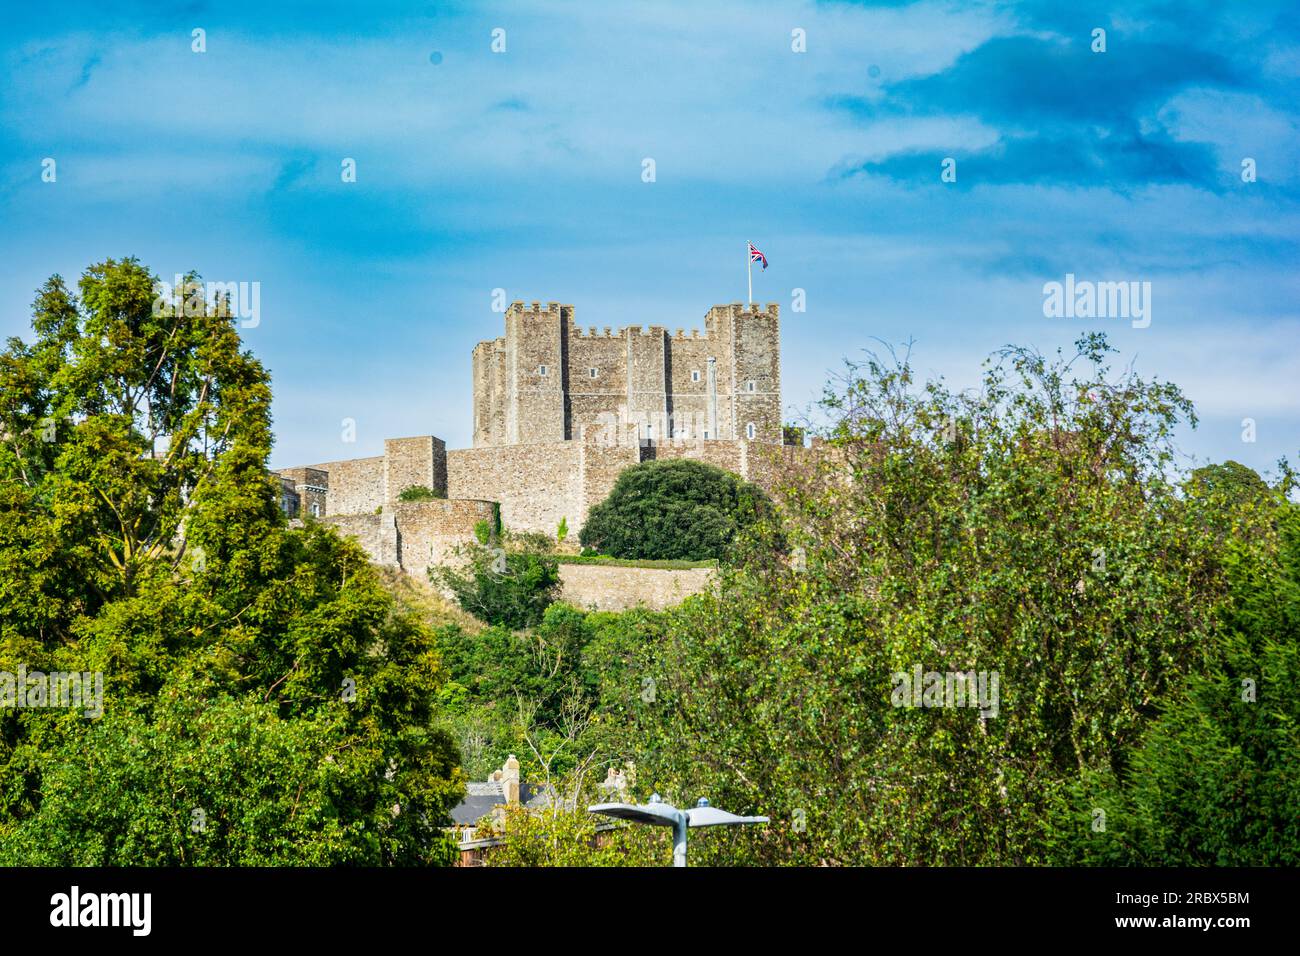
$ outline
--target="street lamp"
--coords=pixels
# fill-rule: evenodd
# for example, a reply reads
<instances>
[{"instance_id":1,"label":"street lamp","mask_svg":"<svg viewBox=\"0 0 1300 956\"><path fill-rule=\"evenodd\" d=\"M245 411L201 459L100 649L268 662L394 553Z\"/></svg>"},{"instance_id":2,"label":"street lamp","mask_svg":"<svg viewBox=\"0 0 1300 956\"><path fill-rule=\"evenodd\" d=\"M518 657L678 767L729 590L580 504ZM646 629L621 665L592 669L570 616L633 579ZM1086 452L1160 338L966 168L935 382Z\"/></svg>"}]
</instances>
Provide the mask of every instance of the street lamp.
<instances>
[{"instance_id":1,"label":"street lamp","mask_svg":"<svg viewBox=\"0 0 1300 956\"><path fill-rule=\"evenodd\" d=\"M615 803L598 804L587 808L591 812L650 825L673 827L673 867L687 867L687 829L694 827L767 823L770 819L765 816L740 816L712 807L707 799L701 797L695 807L683 810L664 802L657 793L652 795L647 805Z\"/></svg>"}]
</instances>

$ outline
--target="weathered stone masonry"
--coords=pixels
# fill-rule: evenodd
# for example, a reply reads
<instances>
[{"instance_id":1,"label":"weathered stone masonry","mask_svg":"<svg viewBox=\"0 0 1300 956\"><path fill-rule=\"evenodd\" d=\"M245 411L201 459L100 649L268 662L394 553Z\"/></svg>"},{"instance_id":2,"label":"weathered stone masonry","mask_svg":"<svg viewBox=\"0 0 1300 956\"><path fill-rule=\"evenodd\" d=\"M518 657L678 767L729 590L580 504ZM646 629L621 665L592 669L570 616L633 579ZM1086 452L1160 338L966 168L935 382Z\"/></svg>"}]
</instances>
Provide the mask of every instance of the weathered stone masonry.
<instances>
[{"instance_id":1,"label":"weathered stone masonry","mask_svg":"<svg viewBox=\"0 0 1300 956\"><path fill-rule=\"evenodd\" d=\"M555 534L562 518L576 534L591 507L606 497L622 469L650 459L687 458L703 459L766 487L782 462L801 450L781 445L779 306L718 305L706 313L704 334L656 326L581 330L570 305L513 302L506 312L504 337L481 343L473 349L474 447L448 451L440 438L425 436L386 440L384 456L322 463L280 471L286 498L303 514L315 514L355 536L376 559L418 574L458 542L472 539L476 523L491 518L494 501L506 528ZM400 503L399 493L414 485L430 487L447 501Z\"/></svg>"},{"instance_id":2,"label":"weathered stone masonry","mask_svg":"<svg viewBox=\"0 0 1300 956\"><path fill-rule=\"evenodd\" d=\"M737 304L714 306L705 316L705 332L678 330L672 335L665 326L632 326L616 331L579 328L571 305L532 303L531 309L516 301L506 312L504 337L478 344L473 351L474 447L556 442L577 439L585 426L605 424L609 415L623 409L622 418L639 426L641 437L654 441L675 438L781 442L779 311L777 304L760 307Z\"/></svg>"},{"instance_id":3,"label":"weathered stone masonry","mask_svg":"<svg viewBox=\"0 0 1300 956\"><path fill-rule=\"evenodd\" d=\"M579 607L600 610L617 611L639 606L660 610L680 603L687 597L703 592L712 585L716 573L710 568L667 569L566 563L559 566L563 599Z\"/></svg>"}]
</instances>

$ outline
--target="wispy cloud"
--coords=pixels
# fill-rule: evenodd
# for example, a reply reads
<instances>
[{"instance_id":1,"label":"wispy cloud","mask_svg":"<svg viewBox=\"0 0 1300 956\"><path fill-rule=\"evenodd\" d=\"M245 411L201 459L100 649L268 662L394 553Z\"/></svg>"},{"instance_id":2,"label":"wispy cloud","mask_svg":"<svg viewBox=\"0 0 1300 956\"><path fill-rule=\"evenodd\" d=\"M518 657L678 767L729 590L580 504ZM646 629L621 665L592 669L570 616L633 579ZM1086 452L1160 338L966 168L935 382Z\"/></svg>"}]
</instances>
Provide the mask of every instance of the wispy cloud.
<instances>
[{"instance_id":1,"label":"wispy cloud","mask_svg":"<svg viewBox=\"0 0 1300 956\"><path fill-rule=\"evenodd\" d=\"M25 334L33 289L54 270L70 275L104 255L138 254L163 274L195 268L212 278L262 281L264 322L245 336L275 374L280 463L375 453L386 436L434 431L455 447L469 442L468 353L475 341L501 332L490 294L574 302L581 323L696 325L709 305L744 295L742 241L754 237L773 261L754 293L784 303L785 402L798 407L817 394L825 371L872 339L916 340L920 362L958 377L1003 343L1067 344L1082 328L1041 316L1041 284L1066 274L1153 280L1156 312L1149 330L1111 330L1127 355L1139 354L1149 372L1188 381L1189 391L1224 421L1252 414L1278 416L1255 449L1223 444L1223 454L1266 463L1300 445L1294 369L1281 346L1297 321L1300 189L1300 21L1292 4L1154 0L842 2L598 4L546 0L526 5L317 4L308 18L270 5L134 4L120 21L100 4L15 9L0 47L7 93L0 101L0 209L10 227L0 238L0 335ZM357 445L336 449L341 417L359 420ZM957 159L957 183L940 182L940 161ZM207 53L191 52L191 29L207 30ZM789 312L792 289L804 289L809 312ZM41 159L57 159L57 183L41 180ZM1107 30L1107 52L1092 53L1092 29ZM356 183L341 180L343 158L357 161ZM506 53L491 52L494 28L506 30ZM1257 182L1242 182L1243 158L1257 165ZM644 159L656 160L656 182L642 182ZM791 49L795 29L805 34L806 53Z\"/></svg>"}]
</instances>

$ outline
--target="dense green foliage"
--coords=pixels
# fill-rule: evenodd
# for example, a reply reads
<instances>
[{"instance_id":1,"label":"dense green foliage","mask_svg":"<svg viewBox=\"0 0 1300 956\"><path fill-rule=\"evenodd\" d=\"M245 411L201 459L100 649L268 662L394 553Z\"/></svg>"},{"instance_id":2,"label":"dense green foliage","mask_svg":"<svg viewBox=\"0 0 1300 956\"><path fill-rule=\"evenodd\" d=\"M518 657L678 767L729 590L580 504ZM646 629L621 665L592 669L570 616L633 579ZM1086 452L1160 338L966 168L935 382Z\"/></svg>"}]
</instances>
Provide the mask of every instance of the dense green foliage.
<instances>
[{"instance_id":1,"label":"dense green foliage","mask_svg":"<svg viewBox=\"0 0 1300 956\"><path fill-rule=\"evenodd\" d=\"M0 358L0 670L103 672L103 718L65 709L0 709L0 862L73 865L314 863L449 863L453 850L439 828L464 788L455 748L433 710L444 678L429 628L398 610L359 548L319 526L288 530L266 464L271 444L268 375L241 346L232 319L204 307L200 299L155 303L154 277L130 259L96 265L85 273L76 296L55 276L36 298L33 344L11 339Z\"/></svg>"},{"instance_id":2,"label":"dense green foliage","mask_svg":"<svg viewBox=\"0 0 1300 956\"><path fill-rule=\"evenodd\" d=\"M451 593L463 609L487 623L515 629L531 627L540 622L546 609L557 597L560 586L558 563L549 540L545 535L504 533L498 537L500 544L494 544L485 530L481 537L487 542L460 546L452 562L429 569L430 581Z\"/></svg>"},{"instance_id":3,"label":"dense green foliage","mask_svg":"<svg viewBox=\"0 0 1300 956\"><path fill-rule=\"evenodd\" d=\"M525 779L536 781L539 774L566 775L583 763L621 764L633 756L628 741L609 736L613 721L625 726L626 680L656 632L661 616L640 609L621 613L584 611L562 603L550 605L538 627L516 632L494 626L476 632L453 624L437 630L438 646L451 678L443 692L443 703L472 779L483 779L511 753L517 754L527 772ZM545 756L548 768L538 762Z\"/></svg>"},{"instance_id":4,"label":"dense green foliage","mask_svg":"<svg viewBox=\"0 0 1300 956\"><path fill-rule=\"evenodd\" d=\"M619 475L608 497L591 509L579 537L583 546L617 558L706 560L726 557L738 533L771 512L770 501L759 488L719 468L692 459L645 462L626 469Z\"/></svg>"},{"instance_id":5,"label":"dense green foliage","mask_svg":"<svg viewBox=\"0 0 1300 956\"><path fill-rule=\"evenodd\" d=\"M605 726L605 749L636 762L640 797L654 790L679 803L705 796L730 809L771 815L767 829L702 835L691 851L696 862L763 863L1007 864L1065 862L1277 862L1297 859L1295 704L1278 693L1295 680L1294 553L1278 550L1276 528L1294 521L1294 504L1231 465L1202 471L1183 489L1173 481L1171 433L1192 408L1172 385L1108 374L1104 340L1089 336L1068 361L1011 349L994 358L981 390L954 396L936 382L916 389L907 363L856 366L826 397L828 452L779 489L779 512L745 536L716 593L642 620L643 643L624 645L620 667L601 677L595 719ZM997 673L999 708L896 706L894 674L922 670ZM1097 843L1087 821L1092 807L1108 807L1111 841ZM1241 677L1258 682L1259 703L1241 703Z\"/></svg>"},{"instance_id":6,"label":"dense green foliage","mask_svg":"<svg viewBox=\"0 0 1300 956\"><path fill-rule=\"evenodd\" d=\"M1248 506L1270 499L1270 488L1255 471L1237 462L1230 460L1221 464L1203 466L1193 471L1187 483L1187 492L1194 497L1217 499L1221 512L1229 512L1232 506Z\"/></svg>"},{"instance_id":7,"label":"dense green foliage","mask_svg":"<svg viewBox=\"0 0 1300 956\"><path fill-rule=\"evenodd\" d=\"M1249 512L1225 545L1231 597L1222 606L1222 640L1209 667L1193 675L1161 704L1161 715L1149 728L1123 774L1105 768L1078 781L1057 813L1060 863L1205 866L1300 866L1300 699L1294 691L1300 684L1300 509L1273 500L1264 507L1270 513L1264 521ZM1268 491L1249 481L1250 496L1243 500L1237 484L1218 486L1226 504L1268 500ZM1279 537L1278 561L1255 543L1276 533Z\"/></svg>"},{"instance_id":8,"label":"dense green foliage","mask_svg":"<svg viewBox=\"0 0 1300 956\"><path fill-rule=\"evenodd\" d=\"M587 813L580 800L577 809L558 805L533 811L513 809L506 813L504 823L493 835L505 837L503 845L485 856L484 865L494 867L643 867L664 866L673 858L670 831L665 828L623 824L611 826L607 818Z\"/></svg>"},{"instance_id":9,"label":"dense green foliage","mask_svg":"<svg viewBox=\"0 0 1300 956\"><path fill-rule=\"evenodd\" d=\"M37 296L32 344L11 340L0 356L0 675L29 670L103 672L103 717L64 708L0 708L0 864L446 864L455 852L440 828L468 776L484 780L511 752L552 801L541 813L508 812L491 865L624 865L668 862L665 832L624 827L599 838L582 806L601 797L606 770L620 768L635 800L656 792L681 805L705 796L730 810L771 815L771 826L692 833L695 864L1300 864L1300 518L1288 465L1274 487L1237 462L1205 466L1178 480L1170 435L1193 410L1174 386L1109 372L1104 339L1090 335L1068 359L1009 349L991 360L982 388L956 395L935 381L918 386L907 362L868 360L826 391L824 443L767 498L732 475L686 460L630 468L582 529L583 544L630 561L723 559L716 589L668 611L588 612L557 602L559 558L544 535L512 535L485 521L458 564L431 573L482 626L431 598L419 614L391 591L359 547L320 525L288 529L266 466L270 445L270 383L227 319L206 309L155 308L152 276L131 259L91 267L74 295L56 276ZM894 685L913 670L997 675L996 708L906 705Z\"/></svg>"}]
</instances>

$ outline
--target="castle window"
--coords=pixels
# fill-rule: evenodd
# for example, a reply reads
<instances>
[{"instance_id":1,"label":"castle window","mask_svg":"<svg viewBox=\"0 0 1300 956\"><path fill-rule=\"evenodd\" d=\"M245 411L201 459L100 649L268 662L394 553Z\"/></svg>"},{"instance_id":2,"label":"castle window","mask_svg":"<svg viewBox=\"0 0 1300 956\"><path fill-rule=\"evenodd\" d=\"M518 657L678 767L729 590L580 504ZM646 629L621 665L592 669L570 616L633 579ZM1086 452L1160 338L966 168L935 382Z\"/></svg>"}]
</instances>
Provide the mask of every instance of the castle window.
<instances>
[{"instance_id":1,"label":"castle window","mask_svg":"<svg viewBox=\"0 0 1300 956\"><path fill-rule=\"evenodd\" d=\"M746 425L746 438L753 441L756 437L756 427L754 423L751 422Z\"/></svg>"},{"instance_id":2,"label":"castle window","mask_svg":"<svg viewBox=\"0 0 1300 956\"><path fill-rule=\"evenodd\" d=\"M588 369L590 379L596 379L598 376L598 369L593 367Z\"/></svg>"},{"instance_id":3,"label":"castle window","mask_svg":"<svg viewBox=\"0 0 1300 956\"><path fill-rule=\"evenodd\" d=\"M699 382L701 377L701 373L697 370L691 370L691 382Z\"/></svg>"},{"instance_id":4,"label":"castle window","mask_svg":"<svg viewBox=\"0 0 1300 956\"><path fill-rule=\"evenodd\" d=\"M318 502L312 502L310 506L311 515L314 517L320 517L320 506Z\"/></svg>"},{"instance_id":5,"label":"castle window","mask_svg":"<svg viewBox=\"0 0 1300 956\"><path fill-rule=\"evenodd\" d=\"M706 440L710 438L710 434L709 430L705 429L702 436Z\"/></svg>"},{"instance_id":6,"label":"castle window","mask_svg":"<svg viewBox=\"0 0 1300 956\"><path fill-rule=\"evenodd\" d=\"M756 382L753 380L748 380L745 384L745 388L746 392L753 393L756 391Z\"/></svg>"},{"instance_id":7,"label":"castle window","mask_svg":"<svg viewBox=\"0 0 1300 956\"><path fill-rule=\"evenodd\" d=\"M538 372L539 376L543 377L547 377L549 374L549 367L543 364L538 367Z\"/></svg>"}]
</instances>

